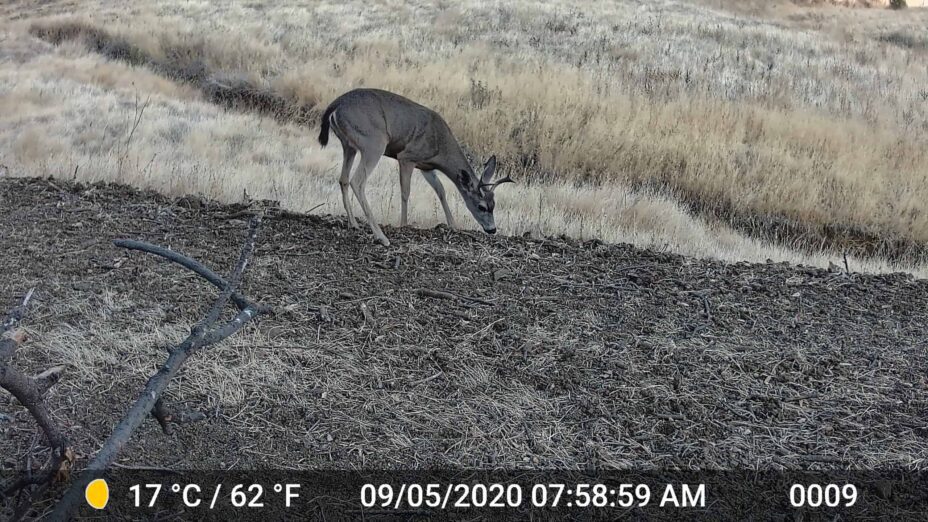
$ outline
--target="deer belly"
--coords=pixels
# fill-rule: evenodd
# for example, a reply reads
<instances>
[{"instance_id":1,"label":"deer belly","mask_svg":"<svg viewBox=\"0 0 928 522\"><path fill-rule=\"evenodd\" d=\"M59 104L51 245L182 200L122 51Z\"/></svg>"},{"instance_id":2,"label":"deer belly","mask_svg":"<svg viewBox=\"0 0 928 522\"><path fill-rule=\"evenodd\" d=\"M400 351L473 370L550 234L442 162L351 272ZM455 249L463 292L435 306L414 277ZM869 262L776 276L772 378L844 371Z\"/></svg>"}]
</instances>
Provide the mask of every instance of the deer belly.
<instances>
[{"instance_id":1,"label":"deer belly","mask_svg":"<svg viewBox=\"0 0 928 522\"><path fill-rule=\"evenodd\" d=\"M403 144L395 143L391 143L387 145L385 150L384 155L385 156L396 159L397 157L405 148Z\"/></svg>"}]
</instances>

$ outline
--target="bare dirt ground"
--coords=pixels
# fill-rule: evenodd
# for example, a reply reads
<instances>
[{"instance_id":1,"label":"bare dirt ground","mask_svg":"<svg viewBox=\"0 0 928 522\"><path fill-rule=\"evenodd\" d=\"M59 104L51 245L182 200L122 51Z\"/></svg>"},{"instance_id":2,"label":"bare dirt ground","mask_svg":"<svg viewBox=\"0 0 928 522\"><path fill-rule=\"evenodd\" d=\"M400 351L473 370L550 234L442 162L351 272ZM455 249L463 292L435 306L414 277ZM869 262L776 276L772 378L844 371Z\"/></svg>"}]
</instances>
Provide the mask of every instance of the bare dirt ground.
<instances>
[{"instance_id":1,"label":"bare dirt ground","mask_svg":"<svg viewBox=\"0 0 928 522\"><path fill-rule=\"evenodd\" d=\"M169 389L170 399L206 413L208 419L163 435L154 420L142 427L122 456L121 465L184 469L473 467L477 468L924 469L928 450L928 283L903 274L870 276L776 264L728 264L644 251L630 246L568 240L497 237L446 230L385 229L394 245L385 249L336 218L273 216L266 219L253 265L246 276L245 293L277 309L231 340L196 356ZM115 185L73 186L60 181L4 179L0 185L0 307L11 307L29 287L37 286L35 305L24 324L30 336L16 362L27 370L68 363L64 379L50 393L50 405L86 463L165 355L164 346L180 340L209 304L214 290L174 265L114 248L113 238L141 238L194 256L220 272L230 269L245 230L241 209L188 197L176 200ZM0 453L3 468L22 468L30 452L36 466L45 459L34 422L11 396L0 394ZM438 299L427 291L451 292L460 298Z\"/></svg>"}]
</instances>

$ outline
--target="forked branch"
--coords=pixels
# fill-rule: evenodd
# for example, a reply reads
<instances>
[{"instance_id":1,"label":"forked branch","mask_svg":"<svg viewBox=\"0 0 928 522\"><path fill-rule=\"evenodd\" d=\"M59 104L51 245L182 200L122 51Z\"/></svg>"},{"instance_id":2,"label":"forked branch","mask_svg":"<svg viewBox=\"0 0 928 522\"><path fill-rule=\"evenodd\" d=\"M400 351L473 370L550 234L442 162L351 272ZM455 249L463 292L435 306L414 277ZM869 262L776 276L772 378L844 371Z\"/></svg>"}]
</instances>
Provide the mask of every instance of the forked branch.
<instances>
[{"instance_id":1,"label":"forked branch","mask_svg":"<svg viewBox=\"0 0 928 522\"><path fill-rule=\"evenodd\" d=\"M227 280L196 261L173 251L139 241L120 240L115 242L117 246L158 255L191 270L222 290L206 316L192 328L189 336L182 342L171 349L167 360L149 380L135 402L79 478L73 483L55 509L51 516L51 520L66 520L83 496L86 486L112 464L133 433L149 415L153 415L161 424L163 429L168 430L167 424L173 420L161 401L162 395L172 379L189 357L197 351L227 338L240 330L257 315L270 309L251 301L237 291L245 270L252 256L260 223L260 216L252 220L248 234L235 268ZM238 314L227 322L216 325L222 312L230 300L239 308Z\"/></svg>"},{"instance_id":2,"label":"forked branch","mask_svg":"<svg viewBox=\"0 0 928 522\"><path fill-rule=\"evenodd\" d=\"M225 279L197 261L169 249L141 241L131 240L115 240L114 245L125 249L145 252L164 258L192 271L221 290L225 290L229 284ZM240 310L250 306L264 313L270 310L266 307L250 301L237 291L232 291L231 300Z\"/></svg>"}]
</instances>

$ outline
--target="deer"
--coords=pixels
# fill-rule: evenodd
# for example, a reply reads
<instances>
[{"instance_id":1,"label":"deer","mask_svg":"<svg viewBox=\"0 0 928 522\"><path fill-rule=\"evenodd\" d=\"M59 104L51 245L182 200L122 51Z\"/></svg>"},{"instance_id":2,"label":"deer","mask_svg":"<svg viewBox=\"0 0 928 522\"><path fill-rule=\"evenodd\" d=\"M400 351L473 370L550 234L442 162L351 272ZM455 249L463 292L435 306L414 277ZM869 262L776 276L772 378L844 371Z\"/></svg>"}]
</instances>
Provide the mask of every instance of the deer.
<instances>
[{"instance_id":1,"label":"deer","mask_svg":"<svg viewBox=\"0 0 928 522\"><path fill-rule=\"evenodd\" d=\"M491 156L483 166L482 174L478 177L448 125L438 113L403 96L380 89L358 88L345 93L334 100L323 112L318 142L323 148L328 144L330 129L342 143L343 161L339 181L343 203L350 227L359 229L350 204L349 186L358 200L375 238L384 246L391 244L377 223L365 194L365 183L383 155L398 161L401 192L401 226L406 227L412 170L418 169L437 195L449 227L455 229L455 223L446 199L445 189L437 175L439 171L453 182L473 217L486 233L495 234L497 230L494 217L494 191L501 184L514 182L508 175L492 182L497 164L495 155ZM360 161L352 176L351 167L360 151Z\"/></svg>"}]
</instances>

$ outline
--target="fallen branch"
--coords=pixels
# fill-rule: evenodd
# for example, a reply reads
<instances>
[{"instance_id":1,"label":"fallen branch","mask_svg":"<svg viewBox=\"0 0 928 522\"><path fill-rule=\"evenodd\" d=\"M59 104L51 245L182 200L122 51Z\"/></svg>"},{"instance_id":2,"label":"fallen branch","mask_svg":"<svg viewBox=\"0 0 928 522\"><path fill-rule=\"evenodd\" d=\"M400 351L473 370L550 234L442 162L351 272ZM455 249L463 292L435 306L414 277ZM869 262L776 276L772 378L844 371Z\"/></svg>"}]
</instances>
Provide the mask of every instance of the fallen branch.
<instances>
[{"instance_id":1,"label":"fallen branch","mask_svg":"<svg viewBox=\"0 0 928 522\"><path fill-rule=\"evenodd\" d=\"M419 296L451 300L461 300L473 302L490 306L495 306L495 303L477 298L459 295L444 291L441 291L424 288L420 288L415 291Z\"/></svg>"},{"instance_id":2,"label":"fallen branch","mask_svg":"<svg viewBox=\"0 0 928 522\"><path fill-rule=\"evenodd\" d=\"M131 240L115 240L114 245L125 249L141 251L162 257L194 272L221 290L225 290L229 284L225 279L197 261L169 249L141 241ZM240 310L250 306L263 313L269 312L270 308L250 301L238 292L233 291L230 298Z\"/></svg>"},{"instance_id":3,"label":"fallen branch","mask_svg":"<svg viewBox=\"0 0 928 522\"><path fill-rule=\"evenodd\" d=\"M149 380L137 399L81 475L70 487L51 515L51 520L66 520L82 499L87 485L102 474L114 461L133 433L150 414L156 417L164 428L170 416L163 404L159 404L162 396L169 383L189 357L201 349L221 341L241 330L247 323L269 308L255 303L236 291L253 253L261 219L257 217L251 221L249 232L235 268L227 281L200 263L180 254L161 247L138 241L120 240L115 242L116 246L151 253L165 258L191 270L222 290L204 319L195 325L186 339L171 349L167 361ZM223 310L230 300L239 308L239 313L228 322L215 326Z\"/></svg>"},{"instance_id":4,"label":"fallen branch","mask_svg":"<svg viewBox=\"0 0 928 522\"><path fill-rule=\"evenodd\" d=\"M18 493L28 486L35 485L44 485L54 481L67 480L71 464L74 460L74 452L69 448L68 441L58 426L52 419L44 398L45 394L60 378L65 366L56 366L32 377L26 375L12 365L13 356L24 339L24 335L18 332L8 336L0 337L0 387L11 393L29 412L44 433L51 451L50 457L38 473L33 474L31 469L26 469L26 475L4 489L3 494L7 496ZM25 315L29 303L34 293L34 289L30 289L20 304L8 313L0 324L0 335L4 335L18 325ZM21 517L31 501L33 491L26 504L17 509L17 518Z\"/></svg>"}]
</instances>

